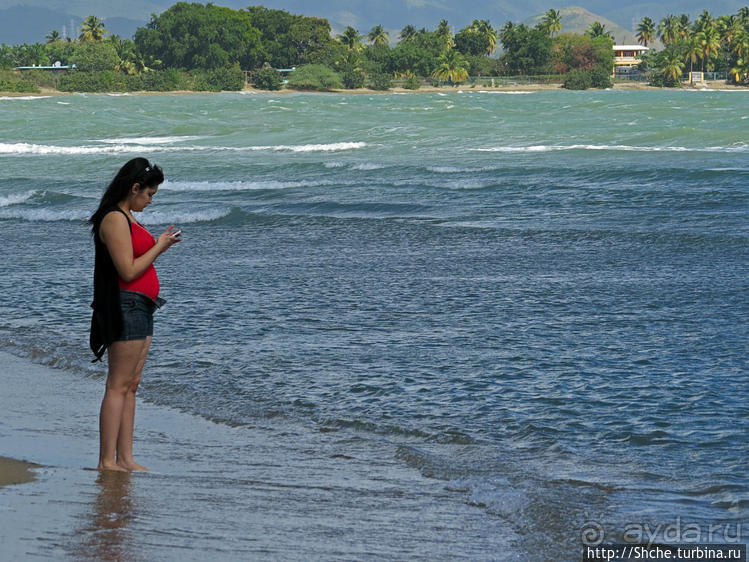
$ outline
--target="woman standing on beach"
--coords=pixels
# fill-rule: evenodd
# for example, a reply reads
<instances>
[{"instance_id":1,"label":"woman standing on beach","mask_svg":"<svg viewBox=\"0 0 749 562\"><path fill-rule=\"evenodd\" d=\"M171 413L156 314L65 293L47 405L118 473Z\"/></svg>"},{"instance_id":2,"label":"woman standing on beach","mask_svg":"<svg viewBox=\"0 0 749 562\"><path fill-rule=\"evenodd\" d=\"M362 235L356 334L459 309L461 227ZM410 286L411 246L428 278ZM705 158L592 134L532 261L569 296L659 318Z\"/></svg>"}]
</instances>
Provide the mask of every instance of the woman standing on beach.
<instances>
[{"instance_id":1,"label":"woman standing on beach","mask_svg":"<svg viewBox=\"0 0 749 562\"><path fill-rule=\"evenodd\" d=\"M162 170L144 158L135 158L126 163L119 171L106 190L96 211L89 220L95 244L94 293L90 345L98 361L108 348L108 376L100 416L100 453L98 470L147 470L134 461L132 450L136 392L153 334L153 311L165 301L158 297L159 283L153 263L158 256L180 240L181 232L170 225L156 240L131 214L142 211L148 206L164 178Z\"/></svg>"}]
</instances>

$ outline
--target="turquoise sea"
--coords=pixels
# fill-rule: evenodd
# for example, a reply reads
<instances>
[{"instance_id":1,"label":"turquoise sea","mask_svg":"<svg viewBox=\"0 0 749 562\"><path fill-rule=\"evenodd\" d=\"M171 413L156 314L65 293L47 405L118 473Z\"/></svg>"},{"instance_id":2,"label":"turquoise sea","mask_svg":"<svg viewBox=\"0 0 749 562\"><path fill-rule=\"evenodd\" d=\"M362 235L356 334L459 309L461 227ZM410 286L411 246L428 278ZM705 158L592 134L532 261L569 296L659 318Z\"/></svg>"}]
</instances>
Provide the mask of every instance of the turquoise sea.
<instances>
[{"instance_id":1,"label":"turquoise sea","mask_svg":"<svg viewBox=\"0 0 749 562\"><path fill-rule=\"evenodd\" d=\"M94 248L85 223L107 183L126 160L143 155L163 167L167 179L141 219L156 235L171 222L184 228L184 241L156 262L166 306L156 316L156 334L139 394L148 407L189 414L208 442L243 444L194 448L187 459L172 458L196 495L174 496L185 513L179 523L157 533L155 519L133 519L148 541L132 544L135 559L201 559L220 550L222 559L370 559L577 560L583 545L650 537L665 542L744 542L749 534L748 284L749 280L749 91L486 92L468 89L449 93L360 95L318 94L80 95L40 98L0 98L0 350L54 367L63 376L104 384L105 366L93 363L87 346ZM257 484L254 445L261 430L285 441L273 464L289 486L268 487L282 532L271 541L242 542L251 507L225 494ZM299 540L290 521L301 512L283 491L296 487L320 491L317 516L328 522ZM170 429L147 431L137 426L136 450L155 446L174 447ZM56 542L57 553L81 553L73 534ZM97 456L96 427L92 427L91 457L70 462L91 465ZM335 502L357 507L339 521ZM190 552L173 548L186 535L192 536Z\"/></svg>"}]
</instances>

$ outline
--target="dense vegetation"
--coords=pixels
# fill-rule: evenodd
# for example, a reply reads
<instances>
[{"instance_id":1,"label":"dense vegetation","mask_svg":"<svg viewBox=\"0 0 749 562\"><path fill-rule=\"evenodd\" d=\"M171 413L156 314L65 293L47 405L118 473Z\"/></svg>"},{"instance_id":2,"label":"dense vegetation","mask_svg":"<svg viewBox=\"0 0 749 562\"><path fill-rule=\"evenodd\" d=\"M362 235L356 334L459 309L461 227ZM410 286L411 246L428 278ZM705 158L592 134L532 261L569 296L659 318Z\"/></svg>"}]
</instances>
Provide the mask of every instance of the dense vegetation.
<instances>
[{"instance_id":1,"label":"dense vegetation","mask_svg":"<svg viewBox=\"0 0 749 562\"><path fill-rule=\"evenodd\" d=\"M299 89L373 88L386 91L397 79L405 88L418 89L423 82L459 84L472 77L532 76L564 83L566 88L611 87L613 62L612 38L601 23L595 22L585 34L564 33L559 11L548 10L539 24L533 27L508 21L498 30L487 20L477 20L455 33L444 19L432 30L406 25L394 39L379 24L364 35L350 26L334 39L328 20L254 6L240 11L208 4L178 2L137 30L132 40L109 35L100 19L90 15L83 23L78 40L61 40L56 30L49 33L46 43L0 46L0 91L37 91L38 87L55 87L63 91L204 90L237 90L244 87L245 70L258 88L280 89L284 79L275 69L298 68L289 77L286 86ZM658 38L664 49L649 51L641 67L657 85L677 85L688 68L726 72L733 83L749 83L749 8L744 8L735 15L714 17L705 10L693 23L688 16L667 16L658 24L644 17L637 29L639 43L651 47ZM56 62L77 67L62 75L33 70L20 76L6 70L18 66L49 65Z\"/></svg>"},{"instance_id":2,"label":"dense vegetation","mask_svg":"<svg viewBox=\"0 0 749 562\"><path fill-rule=\"evenodd\" d=\"M685 70L717 71L727 73L731 81L738 84L749 84L749 7L743 7L737 14L714 17L706 9L692 22L688 15L668 15L657 24L649 18L643 18L637 28L638 41L644 45L652 44L657 37L665 47L661 51L650 51L643 59L642 69L652 71L655 83L668 86L678 84Z\"/></svg>"}]
</instances>

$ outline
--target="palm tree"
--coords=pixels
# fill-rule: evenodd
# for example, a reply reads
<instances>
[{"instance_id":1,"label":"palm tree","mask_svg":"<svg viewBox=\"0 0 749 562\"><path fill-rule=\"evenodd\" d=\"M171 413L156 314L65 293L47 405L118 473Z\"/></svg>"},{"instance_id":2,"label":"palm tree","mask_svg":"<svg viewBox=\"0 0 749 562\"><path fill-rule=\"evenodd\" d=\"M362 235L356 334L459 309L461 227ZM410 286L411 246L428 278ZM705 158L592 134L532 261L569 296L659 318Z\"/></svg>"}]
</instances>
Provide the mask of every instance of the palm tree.
<instances>
[{"instance_id":1,"label":"palm tree","mask_svg":"<svg viewBox=\"0 0 749 562\"><path fill-rule=\"evenodd\" d=\"M56 30L52 30L51 32L46 35L46 43L52 43L60 40L60 36L58 31Z\"/></svg>"},{"instance_id":2,"label":"palm tree","mask_svg":"<svg viewBox=\"0 0 749 562\"><path fill-rule=\"evenodd\" d=\"M431 76L440 80L446 80L452 83L460 82L466 79L469 74L468 69L470 65L466 59L456 50L450 49L443 54L438 60L438 65Z\"/></svg>"},{"instance_id":3,"label":"palm tree","mask_svg":"<svg viewBox=\"0 0 749 562\"><path fill-rule=\"evenodd\" d=\"M561 14L559 10L549 9L544 15L540 25L542 29L551 36L561 31L562 27L561 22Z\"/></svg>"},{"instance_id":4,"label":"palm tree","mask_svg":"<svg viewBox=\"0 0 749 562\"><path fill-rule=\"evenodd\" d=\"M730 74L734 76L735 83L740 83L744 82L749 81L749 58L739 58L734 66L729 70Z\"/></svg>"},{"instance_id":5,"label":"palm tree","mask_svg":"<svg viewBox=\"0 0 749 562\"><path fill-rule=\"evenodd\" d=\"M681 26L679 19L675 16L670 14L661 20L658 26L657 33L660 38L666 46L670 45L676 42L680 36Z\"/></svg>"},{"instance_id":6,"label":"palm tree","mask_svg":"<svg viewBox=\"0 0 749 562\"><path fill-rule=\"evenodd\" d=\"M416 28L412 25L406 25L401 31L399 37L402 42L412 42L415 38L417 34Z\"/></svg>"},{"instance_id":7,"label":"palm tree","mask_svg":"<svg viewBox=\"0 0 749 562\"><path fill-rule=\"evenodd\" d=\"M691 28L692 28L689 15L684 13L679 16L678 21L678 38L684 40L690 39L691 34Z\"/></svg>"},{"instance_id":8,"label":"palm tree","mask_svg":"<svg viewBox=\"0 0 749 562\"><path fill-rule=\"evenodd\" d=\"M700 32L705 31L707 28L715 26L715 19L707 10L703 10L703 11L697 19L695 26L695 31Z\"/></svg>"},{"instance_id":9,"label":"palm tree","mask_svg":"<svg viewBox=\"0 0 749 562\"><path fill-rule=\"evenodd\" d=\"M738 15L731 15L729 16L721 16L718 20L717 25L721 39L721 43L726 45L729 52L736 52L738 44L746 33L746 28ZM737 50L742 51L740 45Z\"/></svg>"},{"instance_id":10,"label":"palm tree","mask_svg":"<svg viewBox=\"0 0 749 562\"><path fill-rule=\"evenodd\" d=\"M749 53L749 31L746 29L742 29L734 38L732 49L732 53L736 54L741 59L745 54Z\"/></svg>"},{"instance_id":11,"label":"palm tree","mask_svg":"<svg viewBox=\"0 0 749 562\"><path fill-rule=\"evenodd\" d=\"M474 33L482 37L486 44L486 54L490 55L496 51L498 38L497 32L490 24L489 20L473 20L472 24L466 30L470 33Z\"/></svg>"},{"instance_id":12,"label":"palm tree","mask_svg":"<svg viewBox=\"0 0 749 562\"><path fill-rule=\"evenodd\" d=\"M110 33L105 29L103 20L93 15L89 15L83 22L80 31L79 40L84 41L102 41L105 34Z\"/></svg>"},{"instance_id":13,"label":"palm tree","mask_svg":"<svg viewBox=\"0 0 749 562\"><path fill-rule=\"evenodd\" d=\"M129 52L126 59L130 67L135 70L135 75L143 72L147 72L151 70L146 64L145 60L137 51Z\"/></svg>"},{"instance_id":14,"label":"palm tree","mask_svg":"<svg viewBox=\"0 0 749 562\"><path fill-rule=\"evenodd\" d=\"M745 23L745 24L749 24L749 6L745 6L745 7L740 8L737 14L741 21Z\"/></svg>"},{"instance_id":15,"label":"palm tree","mask_svg":"<svg viewBox=\"0 0 749 562\"><path fill-rule=\"evenodd\" d=\"M652 43L654 40L656 28L655 24L650 17L644 17L638 25L637 28L637 34L636 36L639 43L647 47L648 43Z\"/></svg>"},{"instance_id":16,"label":"palm tree","mask_svg":"<svg viewBox=\"0 0 749 562\"><path fill-rule=\"evenodd\" d=\"M451 49L454 45L454 41L452 31L447 20L443 19L438 23L435 33L442 43L443 45L443 50Z\"/></svg>"},{"instance_id":17,"label":"palm tree","mask_svg":"<svg viewBox=\"0 0 749 562\"><path fill-rule=\"evenodd\" d=\"M356 29L351 26L347 26L344 30L342 34L338 36L338 40L345 45L351 50L357 51L360 49L362 37Z\"/></svg>"},{"instance_id":18,"label":"palm tree","mask_svg":"<svg viewBox=\"0 0 749 562\"><path fill-rule=\"evenodd\" d=\"M695 37L696 37L701 47L703 56L703 66L702 70L705 71L705 66L709 59L710 55L718 51L720 47L720 36L716 26L712 25L697 33Z\"/></svg>"},{"instance_id":19,"label":"palm tree","mask_svg":"<svg viewBox=\"0 0 749 562\"><path fill-rule=\"evenodd\" d=\"M389 44L389 39L388 34L385 30L382 25L376 25L370 30L368 34L368 38L371 43L376 46Z\"/></svg>"},{"instance_id":20,"label":"palm tree","mask_svg":"<svg viewBox=\"0 0 749 562\"><path fill-rule=\"evenodd\" d=\"M593 38L602 37L608 37L613 39L611 32L605 29L605 25L597 21L590 26L586 32L589 36Z\"/></svg>"},{"instance_id":21,"label":"palm tree","mask_svg":"<svg viewBox=\"0 0 749 562\"><path fill-rule=\"evenodd\" d=\"M516 28L515 24L511 21L508 20L499 30L499 36L501 41L505 44L510 42Z\"/></svg>"},{"instance_id":22,"label":"palm tree","mask_svg":"<svg viewBox=\"0 0 749 562\"><path fill-rule=\"evenodd\" d=\"M662 73L665 79L677 82L683 73L684 64L678 55L674 54L670 58L666 59L665 64L662 69Z\"/></svg>"},{"instance_id":23,"label":"palm tree","mask_svg":"<svg viewBox=\"0 0 749 562\"><path fill-rule=\"evenodd\" d=\"M696 36L691 37L687 44L686 51L686 60L688 60L690 64L690 74L693 70L693 67L698 58L702 56L702 48L698 39L697 34Z\"/></svg>"}]
</instances>

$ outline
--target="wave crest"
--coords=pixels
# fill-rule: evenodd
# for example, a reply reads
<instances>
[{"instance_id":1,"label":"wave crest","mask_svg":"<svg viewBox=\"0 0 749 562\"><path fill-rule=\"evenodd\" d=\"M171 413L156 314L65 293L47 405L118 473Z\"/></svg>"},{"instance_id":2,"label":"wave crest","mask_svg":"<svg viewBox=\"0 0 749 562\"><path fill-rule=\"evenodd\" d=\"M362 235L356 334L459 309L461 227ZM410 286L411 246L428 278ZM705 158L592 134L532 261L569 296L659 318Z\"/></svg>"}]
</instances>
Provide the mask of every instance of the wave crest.
<instances>
[{"instance_id":1,"label":"wave crest","mask_svg":"<svg viewBox=\"0 0 749 562\"><path fill-rule=\"evenodd\" d=\"M24 193L8 195L6 196L0 196L0 208L16 205L23 203L28 200L36 194L36 191L31 190Z\"/></svg>"},{"instance_id":2,"label":"wave crest","mask_svg":"<svg viewBox=\"0 0 749 562\"><path fill-rule=\"evenodd\" d=\"M719 152L728 153L749 151L749 146L744 145L738 146L723 147L719 146L707 147L658 146L605 145L591 145L576 144L574 145L541 145L515 146L480 148L470 149L473 151L484 152L524 153L581 150L603 151L646 152Z\"/></svg>"},{"instance_id":3,"label":"wave crest","mask_svg":"<svg viewBox=\"0 0 749 562\"><path fill-rule=\"evenodd\" d=\"M13 100L22 101L27 101L31 100L44 99L52 97L53 96L0 96L0 101L9 101Z\"/></svg>"},{"instance_id":4,"label":"wave crest","mask_svg":"<svg viewBox=\"0 0 749 562\"><path fill-rule=\"evenodd\" d=\"M194 151L237 152L291 152L295 153L318 152L331 152L353 150L368 146L363 142L344 142L324 144L252 146L242 147L210 146L165 146L160 138L156 137L159 143L144 144L138 144L133 141L114 143L117 139L106 139L99 142L108 144L101 146L84 145L80 146L61 146L26 143L0 143L0 154L11 155L23 155L27 154L46 155L74 155L140 153L144 151L155 152L185 152Z\"/></svg>"},{"instance_id":5,"label":"wave crest","mask_svg":"<svg viewBox=\"0 0 749 562\"><path fill-rule=\"evenodd\" d=\"M160 185L160 190L180 192L248 191L275 190L329 186L342 185L344 183L327 180L309 181L287 181L269 180L247 181L242 180L221 182L201 181L167 181Z\"/></svg>"}]
</instances>

